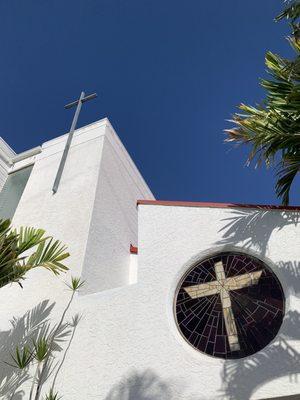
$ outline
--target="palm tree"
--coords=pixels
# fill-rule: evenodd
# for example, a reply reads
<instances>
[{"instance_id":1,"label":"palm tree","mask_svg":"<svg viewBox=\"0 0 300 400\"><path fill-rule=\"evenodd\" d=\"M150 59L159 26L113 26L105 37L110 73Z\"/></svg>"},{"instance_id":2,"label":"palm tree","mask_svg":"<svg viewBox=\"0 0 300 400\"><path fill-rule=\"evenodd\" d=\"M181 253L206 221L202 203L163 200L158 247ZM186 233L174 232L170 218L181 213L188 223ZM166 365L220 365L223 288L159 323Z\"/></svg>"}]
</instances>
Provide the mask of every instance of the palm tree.
<instances>
[{"instance_id":1,"label":"palm tree","mask_svg":"<svg viewBox=\"0 0 300 400\"><path fill-rule=\"evenodd\" d=\"M55 240L51 237L47 237L44 230L28 227L17 230L12 228L9 220L0 220L0 288L10 283L16 282L21 286L26 273L30 270L35 268L42 267L51 271L57 275L69 269L61 262L70 255L66 251L66 247L61 244L58 240Z\"/></svg>"},{"instance_id":2,"label":"palm tree","mask_svg":"<svg viewBox=\"0 0 300 400\"><path fill-rule=\"evenodd\" d=\"M278 21L286 18L291 26L292 32L288 40L297 55L292 61L271 52L266 53L266 64L270 79L262 79L260 83L267 93L264 103L260 106L251 106L242 104L238 107L244 112L234 114L233 121L235 125L232 129L225 130L228 135L226 141L241 144L249 144L251 148L248 160L248 164L254 159L259 166L263 161L268 166L274 166L277 172L276 193L284 205L289 204L289 194L292 183L300 168L300 26L299 22L300 12L300 0L288 0L288 7L274 20Z\"/></svg>"}]
</instances>

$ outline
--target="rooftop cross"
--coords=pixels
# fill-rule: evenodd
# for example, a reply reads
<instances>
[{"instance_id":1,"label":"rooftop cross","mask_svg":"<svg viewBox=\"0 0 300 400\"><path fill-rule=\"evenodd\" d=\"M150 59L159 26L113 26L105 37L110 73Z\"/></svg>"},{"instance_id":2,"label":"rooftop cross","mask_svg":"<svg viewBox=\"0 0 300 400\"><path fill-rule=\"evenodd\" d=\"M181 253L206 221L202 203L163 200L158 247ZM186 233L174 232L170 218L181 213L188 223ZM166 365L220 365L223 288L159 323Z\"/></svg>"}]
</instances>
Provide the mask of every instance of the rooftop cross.
<instances>
[{"instance_id":1,"label":"rooftop cross","mask_svg":"<svg viewBox=\"0 0 300 400\"><path fill-rule=\"evenodd\" d=\"M84 92L81 92L79 99L66 105L65 104L65 109L67 109L71 108L76 105L77 105L70 130L68 136L64 151L61 159L60 163L52 189L54 195L57 192L60 181L65 164L66 160L72 140L78 119L82 104L83 103L89 100L91 100L97 97L96 93L87 96L86 97Z\"/></svg>"},{"instance_id":2,"label":"rooftop cross","mask_svg":"<svg viewBox=\"0 0 300 400\"><path fill-rule=\"evenodd\" d=\"M230 291L241 289L253 285L257 284L261 276L262 272L261 270L226 278L224 267L222 261L220 261L215 263L214 267L217 280L201 284L185 287L184 289L190 297L194 299L219 294L221 301L224 320L230 348L231 351L236 351L240 350L238 335L234 316L231 303Z\"/></svg>"}]
</instances>

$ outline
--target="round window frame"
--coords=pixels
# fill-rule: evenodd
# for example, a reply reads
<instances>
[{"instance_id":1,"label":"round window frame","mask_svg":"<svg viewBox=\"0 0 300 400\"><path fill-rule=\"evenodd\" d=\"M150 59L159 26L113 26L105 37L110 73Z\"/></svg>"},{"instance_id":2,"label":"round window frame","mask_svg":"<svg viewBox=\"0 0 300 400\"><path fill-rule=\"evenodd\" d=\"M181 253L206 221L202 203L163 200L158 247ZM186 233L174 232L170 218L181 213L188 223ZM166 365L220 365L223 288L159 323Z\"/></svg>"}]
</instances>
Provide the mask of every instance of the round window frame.
<instances>
[{"instance_id":1,"label":"round window frame","mask_svg":"<svg viewBox=\"0 0 300 400\"><path fill-rule=\"evenodd\" d=\"M226 247L213 252L211 251L202 253L202 256L200 255L193 257L191 261L182 267L186 270L181 269L177 276L178 282L173 293L173 300L172 313L178 335L188 346L188 348L193 350L194 353L209 357L211 360L224 361L236 361L252 357L266 348L276 341L286 317L288 299L286 295L285 285L280 278L278 273L269 265L274 265L270 260L262 259L256 254L252 252L246 252L236 248L228 248ZM276 334L274 335L273 339L260 349L253 353L235 358L218 357L200 350L196 347L185 337L180 328L177 318L176 307L178 294L186 277L196 266L209 259L220 256L224 253L241 255L252 258L263 264L266 269L270 270L278 282L283 296L283 305L282 309L283 313L281 323Z\"/></svg>"}]
</instances>

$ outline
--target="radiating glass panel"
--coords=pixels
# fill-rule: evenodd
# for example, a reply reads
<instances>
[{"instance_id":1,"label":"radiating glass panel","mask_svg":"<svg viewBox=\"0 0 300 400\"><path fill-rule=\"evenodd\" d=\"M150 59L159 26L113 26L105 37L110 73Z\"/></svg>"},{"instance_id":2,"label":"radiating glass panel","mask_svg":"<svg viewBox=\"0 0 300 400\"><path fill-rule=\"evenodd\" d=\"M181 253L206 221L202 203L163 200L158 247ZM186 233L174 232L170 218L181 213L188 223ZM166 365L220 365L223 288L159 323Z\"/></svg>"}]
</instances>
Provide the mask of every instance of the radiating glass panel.
<instances>
[{"instance_id":1,"label":"radiating glass panel","mask_svg":"<svg viewBox=\"0 0 300 400\"><path fill-rule=\"evenodd\" d=\"M185 339L196 349L209 355L216 357L228 359L236 359L251 355L260 350L272 341L279 331L284 316L285 298L280 282L272 270L261 261L249 255L236 252L225 252L199 262L188 271L183 278L177 292L175 309L178 328Z\"/></svg>"}]
</instances>

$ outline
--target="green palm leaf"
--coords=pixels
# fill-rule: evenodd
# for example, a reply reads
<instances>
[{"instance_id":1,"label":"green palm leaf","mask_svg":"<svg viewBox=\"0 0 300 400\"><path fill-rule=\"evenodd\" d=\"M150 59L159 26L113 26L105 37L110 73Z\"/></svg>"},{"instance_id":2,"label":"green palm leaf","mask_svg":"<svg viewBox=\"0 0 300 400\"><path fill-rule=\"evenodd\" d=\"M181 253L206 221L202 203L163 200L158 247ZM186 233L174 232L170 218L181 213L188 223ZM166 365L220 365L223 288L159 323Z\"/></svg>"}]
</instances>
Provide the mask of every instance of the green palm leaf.
<instances>
[{"instance_id":1,"label":"green palm leaf","mask_svg":"<svg viewBox=\"0 0 300 400\"><path fill-rule=\"evenodd\" d=\"M9 354L11 355L12 363L5 363L15 368L22 369L20 370L27 368L27 367L31 362L33 358L32 351L27 345L20 349L18 346L16 346L14 354L13 353Z\"/></svg>"},{"instance_id":2,"label":"green palm leaf","mask_svg":"<svg viewBox=\"0 0 300 400\"><path fill-rule=\"evenodd\" d=\"M18 246L20 253L20 254L28 250L33 247L34 247L41 242L46 240L45 236L44 238L45 231L41 229L37 229L30 227L21 227L17 232L15 229L14 233L18 236Z\"/></svg>"},{"instance_id":3,"label":"green palm leaf","mask_svg":"<svg viewBox=\"0 0 300 400\"><path fill-rule=\"evenodd\" d=\"M300 14L300 0L289 2L289 6L275 19L279 21L285 17L289 20L293 29L292 36L289 41L296 53L295 60L289 60L267 51L265 63L272 79L262 79L260 83L267 93L264 103L258 106L251 106L243 104L239 106L243 114L236 113L231 121L235 126L224 131L227 133L227 142L249 145L251 148L247 162L248 166L254 159L257 166L264 162L268 167L273 166L278 170L275 190L284 205L289 203L289 193L295 177L298 173L300 168L300 26L298 21Z\"/></svg>"},{"instance_id":4,"label":"green palm leaf","mask_svg":"<svg viewBox=\"0 0 300 400\"><path fill-rule=\"evenodd\" d=\"M29 227L24 228L22 227L18 230L11 228L9 219L4 221L0 220L0 288L10 283L16 282L20 284L28 271L34 268L41 267L51 271L56 275L68 270L68 267L64 264L64 260L70 256L65 247L61 242L50 237L45 237L45 231L41 229L37 229Z\"/></svg>"},{"instance_id":5,"label":"green palm leaf","mask_svg":"<svg viewBox=\"0 0 300 400\"><path fill-rule=\"evenodd\" d=\"M29 269L39 267L43 267L51 271L57 275L61 272L68 270L68 268L61 262L68 257L69 257L69 253L66 252L66 247L62 245L59 241L55 241L51 238L50 240L46 241L41 241L38 245L36 250L29 258L27 262L27 266Z\"/></svg>"},{"instance_id":6,"label":"green palm leaf","mask_svg":"<svg viewBox=\"0 0 300 400\"><path fill-rule=\"evenodd\" d=\"M58 392L54 392L54 390L52 389L50 389L49 393L46 395L45 400L58 400L62 398L62 397L58 395Z\"/></svg>"}]
</instances>

